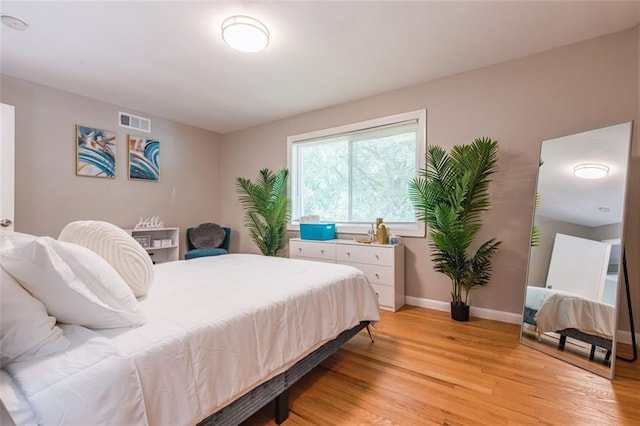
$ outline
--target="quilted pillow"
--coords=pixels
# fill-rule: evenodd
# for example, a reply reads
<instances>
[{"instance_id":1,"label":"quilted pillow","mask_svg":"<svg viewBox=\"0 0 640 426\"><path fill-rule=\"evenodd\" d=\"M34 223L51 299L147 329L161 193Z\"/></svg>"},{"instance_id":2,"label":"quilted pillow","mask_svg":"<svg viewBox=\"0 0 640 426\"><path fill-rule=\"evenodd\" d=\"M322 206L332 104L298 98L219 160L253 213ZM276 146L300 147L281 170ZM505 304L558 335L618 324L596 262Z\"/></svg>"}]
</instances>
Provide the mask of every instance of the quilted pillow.
<instances>
[{"instance_id":1,"label":"quilted pillow","mask_svg":"<svg viewBox=\"0 0 640 426\"><path fill-rule=\"evenodd\" d=\"M137 242L125 230L104 221L78 221L68 224L61 232L58 239L84 246L101 256L116 270L131 289L136 297L140 297L146 295L153 280L153 264L148 254L142 246Z\"/></svg>"},{"instance_id":2,"label":"quilted pillow","mask_svg":"<svg viewBox=\"0 0 640 426\"><path fill-rule=\"evenodd\" d=\"M222 246L226 235L224 229L219 225L212 223L205 223L199 225L190 232L190 239L191 243L194 247L199 249L214 248Z\"/></svg>"},{"instance_id":3,"label":"quilted pillow","mask_svg":"<svg viewBox=\"0 0 640 426\"><path fill-rule=\"evenodd\" d=\"M55 316L59 322L81 325L91 328L113 328L139 325L145 322L145 318L133 293L117 272L101 257L90 250L79 245L55 240L49 237L39 237L30 241L3 246L0 252L0 262L3 268L19 282L28 291L45 306L49 314Z\"/></svg>"},{"instance_id":4,"label":"quilted pillow","mask_svg":"<svg viewBox=\"0 0 640 426\"><path fill-rule=\"evenodd\" d=\"M15 279L0 266L0 367L11 361L20 361L42 357L66 349L70 344L69 340L64 336L62 330L56 324L56 319L48 315L44 305L32 296L17 283Z\"/></svg>"}]
</instances>

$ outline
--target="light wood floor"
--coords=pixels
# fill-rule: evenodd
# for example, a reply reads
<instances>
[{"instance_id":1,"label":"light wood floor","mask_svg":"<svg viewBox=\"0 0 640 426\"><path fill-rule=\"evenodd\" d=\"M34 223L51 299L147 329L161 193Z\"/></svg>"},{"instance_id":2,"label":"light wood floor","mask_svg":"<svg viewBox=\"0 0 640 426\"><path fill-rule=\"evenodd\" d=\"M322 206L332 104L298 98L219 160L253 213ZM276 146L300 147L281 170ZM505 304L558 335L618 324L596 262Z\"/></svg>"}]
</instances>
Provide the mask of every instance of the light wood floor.
<instances>
[{"instance_id":1,"label":"light wood floor","mask_svg":"<svg viewBox=\"0 0 640 426\"><path fill-rule=\"evenodd\" d=\"M371 343L363 330L335 354L290 389L290 415L284 425L506 425L640 425L640 360L632 364L617 360L616 377L611 381L560 361L519 343L519 326L475 318L466 324L450 320L449 313L408 306L396 313L382 312L382 318L374 333L375 343ZM273 406L269 405L248 420L245 425L273 425ZM618 345L618 355L630 357L630 345Z\"/></svg>"}]
</instances>

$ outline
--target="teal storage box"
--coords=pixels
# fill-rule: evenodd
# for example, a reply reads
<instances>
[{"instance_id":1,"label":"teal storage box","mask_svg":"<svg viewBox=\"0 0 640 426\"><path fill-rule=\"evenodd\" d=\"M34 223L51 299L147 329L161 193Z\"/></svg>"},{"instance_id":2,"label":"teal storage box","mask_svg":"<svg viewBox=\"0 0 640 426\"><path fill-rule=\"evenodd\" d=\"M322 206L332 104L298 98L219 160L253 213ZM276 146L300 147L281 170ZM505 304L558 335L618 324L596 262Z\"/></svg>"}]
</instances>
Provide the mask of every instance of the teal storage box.
<instances>
[{"instance_id":1,"label":"teal storage box","mask_svg":"<svg viewBox=\"0 0 640 426\"><path fill-rule=\"evenodd\" d=\"M320 224L300 223L300 238L304 240L330 240L335 238L335 223L330 224L324 223Z\"/></svg>"}]
</instances>

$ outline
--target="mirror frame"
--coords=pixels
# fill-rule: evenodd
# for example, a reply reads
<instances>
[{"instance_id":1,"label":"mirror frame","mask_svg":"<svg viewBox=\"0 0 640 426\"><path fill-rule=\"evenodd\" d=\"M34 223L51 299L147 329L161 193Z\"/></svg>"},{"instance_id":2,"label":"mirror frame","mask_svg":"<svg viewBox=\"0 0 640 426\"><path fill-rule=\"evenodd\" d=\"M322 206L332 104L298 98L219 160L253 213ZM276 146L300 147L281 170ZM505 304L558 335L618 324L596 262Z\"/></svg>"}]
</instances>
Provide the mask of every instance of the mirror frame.
<instances>
[{"instance_id":1,"label":"mirror frame","mask_svg":"<svg viewBox=\"0 0 640 426\"><path fill-rule=\"evenodd\" d=\"M615 372L615 367L618 321L621 296L624 291L623 260L625 237L625 226L629 192L629 170L631 159L631 155L634 120L623 122L544 140L540 144L539 159L542 159L543 147L544 143L565 137L583 134L615 126L628 125L627 157L622 196L622 217L620 234L620 258L616 284L614 330L614 334L612 338L612 347L610 357L610 362L608 366L604 363L597 363L588 358L581 360L577 356L572 359L557 347L537 342L525 337L524 324L528 285L533 247L530 241L526 272L524 299L522 305L522 320L520 334L520 343L554 357L609 379L613 379ZM537 198L538 190L540 183L540 169L536 176L535 192L534 199ZM531 222L532 230L535 223L537 211L535 202Z\"/></svg>"}]
</instances>

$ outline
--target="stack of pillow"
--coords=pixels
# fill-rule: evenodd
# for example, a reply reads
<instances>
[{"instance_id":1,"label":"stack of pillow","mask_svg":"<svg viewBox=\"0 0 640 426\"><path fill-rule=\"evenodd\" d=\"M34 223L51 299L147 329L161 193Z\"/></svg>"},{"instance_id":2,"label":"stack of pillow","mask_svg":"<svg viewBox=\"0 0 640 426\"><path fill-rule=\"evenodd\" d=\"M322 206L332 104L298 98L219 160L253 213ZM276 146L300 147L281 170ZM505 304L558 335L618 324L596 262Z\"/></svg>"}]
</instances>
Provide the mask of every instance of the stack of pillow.
<instances>
[{"instance_id":1,"label":"stack of pillow","mask_svg":"<svg viewBox=\"0 0 640 426\"><path fill-rule=\"evenodd\" d=\"M69 347L69 342L56 322L79 325L94 329L135 327L145 323L146 318L136 298L145 296L153 280L153 265L146 251L124 230L106 222L94 221L79 221L67 225L61 233L58 240L12 232L0 232L0 366L9 362L37 358L51 354Z\"/></svg>"}]
</instances>

